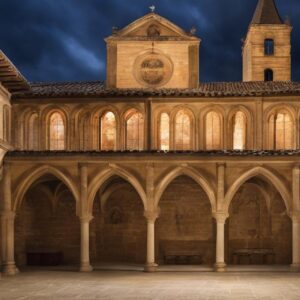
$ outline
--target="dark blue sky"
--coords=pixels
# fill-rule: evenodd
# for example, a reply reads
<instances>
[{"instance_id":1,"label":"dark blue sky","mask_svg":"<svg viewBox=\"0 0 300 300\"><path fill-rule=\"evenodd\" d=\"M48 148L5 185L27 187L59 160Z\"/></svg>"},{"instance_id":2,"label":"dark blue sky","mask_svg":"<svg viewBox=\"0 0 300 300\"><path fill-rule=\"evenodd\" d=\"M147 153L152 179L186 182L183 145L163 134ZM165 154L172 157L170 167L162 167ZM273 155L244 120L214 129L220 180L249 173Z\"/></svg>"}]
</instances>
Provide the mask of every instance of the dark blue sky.
<instances>
[{"instance_id":1,"label":"dark blue sky","mask_svg":"<svg viewBox=\"0 0 300 300\"><path fill-rule=\"evenodd\" d=\"M202 38L200 58L200 67L201 81L241 81L242 68L241 51L241 39L246 33L258 0L0 0L0 47L25 76L29 81L70 81L101 80L105 79L105 66L106 54L104 38L110 35L113 25L121 28L149 12L149 5L154 4L157 8L156 12L188 31L194 25L197 29L197 35ZM292 38L293 72L293 80L300 81L300 0L276 0L282 17L289 15L294 27Z\"/></svg>"}]
</instances>

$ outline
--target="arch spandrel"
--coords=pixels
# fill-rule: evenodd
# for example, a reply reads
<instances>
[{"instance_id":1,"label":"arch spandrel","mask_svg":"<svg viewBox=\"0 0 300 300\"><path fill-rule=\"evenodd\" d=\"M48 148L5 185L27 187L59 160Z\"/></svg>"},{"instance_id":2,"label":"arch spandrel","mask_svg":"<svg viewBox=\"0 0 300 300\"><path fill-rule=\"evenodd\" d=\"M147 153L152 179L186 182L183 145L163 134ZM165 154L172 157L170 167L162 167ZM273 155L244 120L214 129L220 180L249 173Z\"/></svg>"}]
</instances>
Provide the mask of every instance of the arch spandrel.
<instances>
[{"instance_id":1,"label":"arch spandrel","mask_svg":"<svg viewBox=\"0 0 300 300\"><path fill-rule=\"evenodd\" d=\"M46 165L46 166L37 167L29 170L18 177L17 182L18 182L15 187L15 191L13 195L13 201L12 206L14 211L17 211L21 204L23 200L26 193L35 182L40 178L45 175L52 175L63 182L69 189L74 197L76 201L77 209L78 207L80 198L79 193L76 182L69 175L55 167Z\"/></svg>"},{"instance_id":2,"label":"arch spandrel","mask_svg":"<svg viewBox=\"0 0 300 300\"><path fill-rule=\"evenodd\" d=\"M238 175L238 178L234 180L234 181L228 189L225 197L223 205L221 206L224 211L228 211L231 203L235 195L245 182L246 183L250 179L258 177L268 182L278 191L282 198L285 204L288 213L292 210L291 203L292 196L288 188L286 183L281 180L275 173L263 167L255 167L243 173Z\"/></svg>"},{"instance_id":3,"label":"arch spandrel","mask_svg":"<svg viewBox=\"0 0 300 300\"><path fill-rule=\"evenodd\" d=\"M94 202L96 194L103 186L105 183L115 176L117 176L123 179L129 183L134 187L136 191L139 195L143 204L145 210L147 210L148 205L146 193L139 179L134 175L130 172L121 167L115 166L111 166L97 173L91 181L88 188L88 212L92 212Z\"/></svg>"},{"instance_id":4,"label":"arch spandrel","mask_svg":"<svg viewBox=\"0 0 300 300\"><path fill-rule=\"evenodd\" d=\"M180 176L187 176L194 180L194 181L200 185L203 189L208 197L212 208L212 212L215 212L217 207L215 189L210 182L205 176L195 169L191 167L178 167L169 172L158 181L160 182L156 185L155 189L154 206L158 207L161 198L164 192L171 183L175 179Z\"/></svg>"}]
</instances>

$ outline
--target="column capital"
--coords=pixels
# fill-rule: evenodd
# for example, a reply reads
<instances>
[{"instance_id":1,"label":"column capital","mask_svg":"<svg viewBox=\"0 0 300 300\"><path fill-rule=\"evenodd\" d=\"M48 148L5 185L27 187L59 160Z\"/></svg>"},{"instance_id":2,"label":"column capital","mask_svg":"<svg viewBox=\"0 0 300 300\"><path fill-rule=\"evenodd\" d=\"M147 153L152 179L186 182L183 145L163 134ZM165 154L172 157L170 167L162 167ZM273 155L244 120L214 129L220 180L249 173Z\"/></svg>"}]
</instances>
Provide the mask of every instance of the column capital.
<instances>
[{"instance_id":1,"label":"column capital","mask_svg":"<svg viewBox=\"0 0 300 300\"><path fill-rule=\"evenodd\" d=\"M88 167L88 163L84 162L80 162L79 161L78 166L80 169L85 167L86 169Z\"/></svg>"},{"instance_id":2,"label":"column capital","mask_svg":"<svg viewBox=\"0 0 300 300\"><path fill-rule=\"evenodd\" d=\"M159 216L160 214L160 210L159 208L155 210L147 210L144 212L144 216L147 220L148 222L153 223L154 223Z\"/></svg>"},{"instance_id":3,"label":"column capital","mask_svg":"<svg viewBox=\"0 0 300 300\"><path fill-rule=\"evenodd\" d=\"M79 218L81 223L90 223L92 221L94 217L90 215L86 215L84 216L80 216Z\"/></svg>"},{"instance_id":4,"label":"column capital","mask_svg":"<svg viewBox=\"0 0 300 300\"><path fill-rule=\"evenodd\" d=\"M213 216L215 219L217 223L224 223L224 225L227 219L228 219L229 215L227 212L215 212L213 215Z\"/></svg>"}]
</instances>

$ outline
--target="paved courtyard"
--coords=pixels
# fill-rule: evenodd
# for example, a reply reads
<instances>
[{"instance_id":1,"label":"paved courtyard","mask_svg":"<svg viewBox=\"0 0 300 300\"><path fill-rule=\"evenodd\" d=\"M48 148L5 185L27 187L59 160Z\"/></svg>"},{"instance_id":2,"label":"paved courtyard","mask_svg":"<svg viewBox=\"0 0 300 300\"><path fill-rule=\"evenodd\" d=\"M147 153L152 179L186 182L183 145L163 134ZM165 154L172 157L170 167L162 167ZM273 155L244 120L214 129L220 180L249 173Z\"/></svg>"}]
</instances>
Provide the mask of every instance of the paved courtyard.
<instances>
[{"instance_id":1,"label":"paved courtyard","mask_svg":"<svg viewBox=\"0 0 300 300\"><path fill-rule=\"evenodd\" d=\"M15 277L3 277L0 283L0 300L17 299L21 300L56 299L82 299L86 300L93 299L107 300L122 299L135 300L170 299L174 300L187 299L191 300L204 299L210 300L215 299L236 299L240 300L255 299L271 300L276 299L287 300L291 299L300 300L300 274L284 272L232 272L221 274L210 272L160 272L153 274L147 274L135 271L97 271L87 274L78 273L69 270L61 271L54 270L50 271L35 270L21 273Z\"/></svg>"}]
</instances>

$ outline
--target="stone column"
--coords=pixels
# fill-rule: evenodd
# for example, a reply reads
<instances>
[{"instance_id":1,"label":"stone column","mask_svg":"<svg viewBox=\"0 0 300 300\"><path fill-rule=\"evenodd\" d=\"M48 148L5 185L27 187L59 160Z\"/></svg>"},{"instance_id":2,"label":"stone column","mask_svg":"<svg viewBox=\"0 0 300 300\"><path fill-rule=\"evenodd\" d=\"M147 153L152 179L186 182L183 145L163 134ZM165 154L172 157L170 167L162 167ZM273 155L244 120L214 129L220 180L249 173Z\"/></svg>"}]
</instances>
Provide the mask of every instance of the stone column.
<instances>
[{"instance_id":1,"label":"stone column","mask_svg":"<svg viewBox=\"0 0 300 300\"><path fill-rule=\"evenodd\" d=\"M80 218L81 226L81 252L80 271L83 272L91 272L93 269L91 265L90 266L89 246L89 226L90 222L93 218L90 216L86 216L88 217L82 217Z\"/></svg>"},{"instance_id":2,"label":"stone column","mask_svg":"<svg viewBox=\"0 0 300 300\"><path fill-rule=\"evenodd\" d=\"M216 257L215 270L218 272L224 272L226 267L225 258L225 224L228 217L228 214L224 213L216 213L214 216L216 220L217 233L216 242Z\"/></svg>"},{"instance_id":3,"label":"stone column","mask_svg":"<svg viewBox=\"0 0 300 300\"><path fill-rule=\"evenodd\" d=\"M292 241L293 245L292 249L293 251L292 262L291 269L295 271L300 271L300 214L296 214L292 216Z\"/></svg>"},{"instance_id":4,"label":"stone column","mask_svg":"<svg viewBox=\"0 0 300 300\"><path fill-rule=\"evenodd\" d=\"M92 266L90 265L89 248L89 226L90 222L93 218L88 212L87 194L88 184L88 170L86 164L79 164L80 176L80 211L81 233L81 251L80 272L89 272L93 270Z\"/></svg>"},{"instance_id":5,"label":"stone column","mask_svg":"<svg viewBox=\"0 0 300 300\"><path fill-rule=\"evenodd\" d=\"M159 212L155 211L147 212L146 210L145 214L144 214L147 220L147 255L146 264L144 268L145 273L146 272L155 272L158 266L155 262L155 222L159 215Z\"/></svg>"},{"instance_id":6,"label":"stone column","mask_svg":"<svg viewBox=\"0 0 300 300\"><path fill-rule=\"evenodd\" d=\"M14 275L17 273L17 269L15 265L14 254L14 227L15 213L11 210L12 205L11 200L12 200L11 193L11 172L9 164L5 163L4 166L3 189L3 199L1 216L2 236L3 242L2 240L3 245L2 250L3 270L5 274L10 275Z\"/></svg>"}]
</instances>

